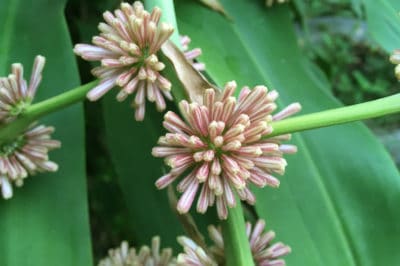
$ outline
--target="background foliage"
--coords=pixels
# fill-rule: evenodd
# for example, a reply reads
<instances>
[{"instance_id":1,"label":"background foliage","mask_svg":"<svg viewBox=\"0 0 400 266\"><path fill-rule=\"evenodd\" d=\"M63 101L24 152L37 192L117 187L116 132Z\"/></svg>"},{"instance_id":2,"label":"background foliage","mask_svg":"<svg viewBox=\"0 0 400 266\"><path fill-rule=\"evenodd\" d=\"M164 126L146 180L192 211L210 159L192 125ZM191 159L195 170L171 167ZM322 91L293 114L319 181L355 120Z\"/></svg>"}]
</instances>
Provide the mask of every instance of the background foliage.
<instances>
[{"instance_id":1,"label":"background foliage","mask_svg":"<svg viewBox=\"0 0 400 266\"><path fill-rule=\"evenodd\" d=\"M107 249L126 239L138 245L149 243L152 235L161 234L163 245L176 247L175 237L183 232L178 220L169 208L165 191L155 191L154 182L164 171L162 160L152 158L150 152L162 130L160 121L163 116L147 107L146 122L136 123L128 103L117 104L112 93L99 103L85 103L84 112L80 104L47 117L44 122L57 126L55 137L63 141L63 148L50 154L60 164L60 172L50 175L39 175L30 179L22 189L16 189L13 200L0 203L0 224L3 229L0 239L0 265L89 265L105 255ZM308 1L294 0L290 3L267 9L262 0L221 1L227 15L213 11L197 1L180 0L175 2L180 33L192 37L192 47L201 47L204 53L200 60L207 64L207 74L220 86L234 78L240 86L264 84L279 91L282 106L294 101L302 102L304 114L393 94L398 86L393 74L393 66L388 63L388 54L400 44L400 7L396 0ZM400 178L397 168L379 140L361 123L294 134L293 140L299 148L298 154L288 157L289 166L278 190L268 188L257 191L257 205L246 209L250 218L262 217L277 233L278 239L290 245L294 251L287 258L288 265L396 265L400 260L397 248L400 244L400 212L397 206L400 201ZM30 66L36 54L46 55L47 61L43 81L36 102L79 85L78 72L72 50L72 43L89 42L105 9L115 9L120 2L115 0L25 1L2 0L0 4L0 75L7 75L10 64L18 61ZM393 116L370 125L385 142L396 137L399 117ZM82 83L91 80L89 64L78 60ZM215 221L213 215L194 216L203 232L207 224Z\"/></svg>"}]
</instances>

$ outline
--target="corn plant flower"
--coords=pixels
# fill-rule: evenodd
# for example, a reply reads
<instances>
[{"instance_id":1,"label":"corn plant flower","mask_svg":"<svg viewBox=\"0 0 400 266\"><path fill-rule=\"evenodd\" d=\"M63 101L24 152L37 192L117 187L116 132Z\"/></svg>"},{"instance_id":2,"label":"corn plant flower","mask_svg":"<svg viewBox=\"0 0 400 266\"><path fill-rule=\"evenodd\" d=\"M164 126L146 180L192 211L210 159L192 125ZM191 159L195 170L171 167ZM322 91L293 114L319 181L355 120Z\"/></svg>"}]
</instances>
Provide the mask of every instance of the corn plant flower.
<instances>
[{"instance_id":1,"label":"corn plant flower","mask_svg":"<svg viewBox=\"0 0 400 266\"><path fill-rule=\"evenodd\" d=\"M291 248L281 242L279 242L272 244L271 243L275 237L275 232L270 230L270 231L265 232L265 221L260 218L253 227L250 222L246 222L246 233L250 246L254 262L256 266L282 266L286 265L284 260L281 258L291 252ZM185 251L177 256L177 261L178 266L192 265L195 266L208 266L225 265L226 260L224 248L224 241L220 228L212 225L208 227L210 239L215 243L206 251L191 239L185 236L178 237L178 241Z\"/></svg>"},{"instance_id":2,"label":"corn plant flower","mask_svg":"<svg viewBox=\"0 0 400 266\"><path fill-rule=\"evenodd\" d=\"M42 73L45 63L45 58L39 55L35 57L29 84L27 82L23 77L24 71L22 64L18 63L12 64L11 73L8 77L4 77L0 78L0 123L2 124L7 123L13 120L28 107L31 103L42 78Z\"/></svg>"},{"instance_id":3,"label":"corn plant flower","mask_svg":"<svg viewBox=\"0 0 400 266\"><path fill-rule=\"evenodd\" d=\"M93 45L83 44L77 44L74 49L76 54L89 61L101 61L101 66L92 69L92 74L100 79L100 83L87 94L88 100L96 101L116 85L122 88L117 95L117 101L124 101L130 94L137 93L131 105L136 109L135 119L139 121L144 120L145 110L145 99L155 103L158 110L163 111L166 107L164 97L171 100L171 83L159 73L166 66L158 60L157 54L163 43L173 34L173 28L168 24L159 22L161 15L161 10L156 7L150 13L145 10L141 2L137 1L131 5L127 3L121 3L120 8L115 10L114 14L108 11L103 14L105 22L99 24L100 35L92 38Z\"/></svg>"},{"instance_id":4,"label":"corn plant flower","mask_svg":"<svg viewBox=\"0 0 400 266\"><path fill-rule=\"evenodd\" d=\"M3 143L0 148L0 180L1 190L3 198L7 199L11 198L13 194L12 183L19 187L23 185L24 179L31 175L41 172L54 172L58 170L58 165L54 162L50 161L48 157L48 152L62 145L59 141L51 139L50 135L54 132L54 127L47 127L43 125L40 125L27 129L24 133L7 143Z\"/></svg>"},{"instance_id":5,"label":"corn plant flower","mask_svg":"<svg viewBox=\"0 0 400 266\"><path fill-rule=\"evenodd\" d=\"M160 237L156 236L151 239L152 241L151 248L147 246L142 246L138 251L133 247L129 247L128 242L124 241L121 244L119 248L109 250L109 256L103 259L99 262L98 266L132 266L136 265L141 266L171 266L176 265L175 263L176 259L172 255L172 248L165 248L160 251Z\"/></svg>"},{"instance_id":6,"label":"corn plant flower","mask_svg":"<svg viewBox=\"0 0 400 266\"><path fill-rule=\"evenodd\" d=\"M10 140L1 143L0 148L0 182L2 197L9 200L13 195L12 183L18 186L22 186L25 178L38 172L43 172L48 171L52 172L57 171L58 165L48 159L48 151L62 146L59 141L51 139L50 135L54 132L54 128L42 125L36 126L32 125L23 131L23 133L16 136ZM45 63L45 58L38 55L35 59L29 84L26 81L23 76L23 66L18 63L12 65L12 73L6 78L0 78L0 120L2 124L7 124L11 122L31 104L42 78L42 73Z\"/></svg>"},{"instance_id":7,"label":"corn plant flower","mask_svg":"<svg viewBox=\"0 0 400 266\"><path fill-rule=\"evenodd\" d=\"M279 181L273 174L283 174L287 165L286 160L281 156L285 153L294 153L297 149L292 145L282 145L281 141L290 139L290 135L279 136L266 139L262 136L268 136L273 130L269 122L282 119L299 111L301 106L297 103L290 105L277 114L271 115L277 107L275 101L278 96L276 91L268 91L265 86L257 86L252 90L245 86L241 91L238 100L232 96L237 86L235 82L228 82L221 99L216 99L214 89L207 89L204 94L204 104L190 103L184 100L179 105L183 120L171 110L165 114L163 125L169 131L166 135L161 137L158 142L159 146L153 148L152 154L156 157L164 157L167 165L171 168L170 172L158 179L155 185L160 189L164 188L180 177L184 176L177 186L178 191L183 192L177 204L177 210L181 213L188 212L198 191L197 211L203 213L216 202L217 211L220 219L226 219L228 214L227 207L234 207L236 203L234 191L238 192L239 198L251 204L255 204L255 197L247 185L251 183L259 187L270 186L275 187L279 186Z\"/></svg>"}]
</instances>

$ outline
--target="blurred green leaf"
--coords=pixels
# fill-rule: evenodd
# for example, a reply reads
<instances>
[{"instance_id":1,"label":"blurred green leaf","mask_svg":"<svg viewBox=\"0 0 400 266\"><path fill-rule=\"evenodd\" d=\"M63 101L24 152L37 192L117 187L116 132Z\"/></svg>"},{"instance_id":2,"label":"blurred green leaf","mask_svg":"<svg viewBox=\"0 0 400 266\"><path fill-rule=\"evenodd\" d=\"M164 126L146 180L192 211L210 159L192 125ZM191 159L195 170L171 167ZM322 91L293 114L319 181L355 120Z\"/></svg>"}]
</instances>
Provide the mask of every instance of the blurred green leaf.
<instances>
[{"instance_id":1,"label":"blurred green leaf","mask_svg":"<svg viewBox=\"0 0 400 266\"><path fill-rule=\"evenodd\" d=\"M400 46L400 6L399 1L395 0L363 0L366 12L367 22L370 34L375 41L385 50L390 53L395 49L398 49Z\"/></svg>"},{"instance_id":2,"label":"blurred green leaf","mask_svg":"<svg viewBox=\"0 0 400 266\"><path fill-rule=\"evenodd\" d=\"M359 123L295 134L294 141L299 149L298 155L288 157L288 171L281 179L281 188L256 190L258 200L256 206L259 215L267 220L267 226L277 231L277 239L291 245L293 252L287 257L288 265L396 265L400 259L396 249L400 244L400 226L398 222L400 215L398 204L400 200L400 181L399 174L388 154L368 130ZM192 2L182 0L177 3L180 29L189 34L194 45L202 47L203 53L201 60L207 64L207 71L220 86L233 78L241 85L267 84L271 89L276 89L280 92L281 106L297 100L303 104L303 114L336 107L340 105L326 90L321 82L317 83L308 70L307 60L299 49L289 11L286 7L278 7L268 10L263 7L263 1L251 1L239 0L234 2L222 1L227 11L233 18L233 23Z\"/></svg>"},{"instance_id":3,"label":"blurred green leaf","mask_svg":"<svg viewBox=\"0 0 400 266\"><path fill-rule=\"evenodd\" d=\"M27 179L24 186L14 190L14 197L9 201L0 200L0 226L2 230L0 237L0 265L14 266L27 265L35 266L52 265L79 265L83 266L92 265L85 176L85 161L83 115L81 105L76 105L45 118L42 122L56 127L54 138L62 141L62 148L50 153L51 159L58 163L60 167L57 173L35 175ZM11 63L20 62L25 65L25 77L29 80L30 71L35 55L40 54L45 56L47 60L47 65L44 70L43 81L38 91L36 101L47 98L79 85L79 78L63 13L65 1L60 0L56 1L39 0L29 1L1 0L0 5L0 76L8 75Z\"/></svg>"}]
</instances>

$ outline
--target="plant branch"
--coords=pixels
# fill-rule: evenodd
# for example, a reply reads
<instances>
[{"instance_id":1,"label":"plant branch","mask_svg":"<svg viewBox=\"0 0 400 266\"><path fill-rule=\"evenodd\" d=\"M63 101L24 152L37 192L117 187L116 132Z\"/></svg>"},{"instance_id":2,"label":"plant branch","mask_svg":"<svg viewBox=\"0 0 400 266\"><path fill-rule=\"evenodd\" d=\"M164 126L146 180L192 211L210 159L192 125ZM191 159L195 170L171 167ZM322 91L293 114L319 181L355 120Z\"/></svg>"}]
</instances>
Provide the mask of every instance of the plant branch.
<instances>
[{"instance_id":1,"label":"plant branch","mask_svg":"<svg viewBox=\"0 0 400 266\"><path fill-rule=\"evenodd\" d=\"M0 128L0 144L12 140L17 135L23 131L32 123L38 119L48 114L55 112L68 106L84 100L88 91L97 85L98 81L96 80L73 89L33 105L29 106L17 119L10 123L5 125Z\"/></svg>"},{"instance_id":2,"label":"plant branch","mask_svg":"<svg viewBox=\"0 0 400 266\"><path fill-rule=\"evenodd\" d=\"M279 135L296 132L330 126L351 122L373 118L400 112L400 94L396 94L391 96L386 97L376 100L354 105L323 111L286 119L279 121L272 122L273 132L265 137L266 138Z\"/></svg>"}]
</instances>

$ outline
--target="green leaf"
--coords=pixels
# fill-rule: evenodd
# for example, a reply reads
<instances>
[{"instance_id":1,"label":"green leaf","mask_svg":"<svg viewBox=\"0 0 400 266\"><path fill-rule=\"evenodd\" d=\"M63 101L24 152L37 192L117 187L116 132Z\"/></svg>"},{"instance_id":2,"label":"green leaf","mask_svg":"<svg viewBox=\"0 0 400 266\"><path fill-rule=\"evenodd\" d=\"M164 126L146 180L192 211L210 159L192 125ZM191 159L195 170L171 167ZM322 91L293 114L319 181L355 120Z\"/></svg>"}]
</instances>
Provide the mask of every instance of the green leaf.
<instances>
[{"instance_id":1,"label":"green leaf","mask_svg":"<svg viewBox=\"0 0 400 266\"><path fill-rule=\"evenodd\" d=\"M257 198L256 210L260 216L266 220L267 226L277 232L277 239L291 246L293 251L286 259L290 265L396 265L400 257L395 248L400 245L400 232L398 203L400 199L400 181L399 174L387 152L366 127L359 123L322 129L295 135L293 141L299 148L297 155L287 156L288 162L287 173L281 179L281 185L279 189L268 188L255 190ZM251 1L239 0L234 2L222 1L227 11L233 18L233 23L192 2L182 0L177 3L179 28L191 37L194 45L202 47L203 55L200 60L206 63L208 72L220 86L233 78L241 85L267 84L270 88L277 89L280 93L281 107L297 100L303 104L303 114L336 107L340 105L315 78L308 68L309 64L299 48L288 8L282 6L267 10L263 6L263 1Z\"/></svg>"},{"instance_id":2,"label":"green leaf","mask_svg":"<svg viewBox=\"0 0 400 266\"><path fill-rule=\"evenodd\" d=\"M393 0L363 0L365 8L368 28L370 34L375 41L385 50L390 53L395 49L400 48L400 5L399 1Z\"/></svg>"},{"instance_id":3,"label":"green leaf","mask_svg":"<svg viewBox=\"0 0 400 266\"><path fill-rule=\"evenodd\" d=\"M56 127L54 138L62 141L62 148L50 153L50 158L59 164L59 171L55 173L38 175L29 177L22 188L15 188L13 198L8 201L0 200L0 226L2 230L0 237L0 265L15 266L26 265L37 266L50 265L80 265L84 266L92 265L85 174L84 132L82 107L78 105L66 109L52 115L41 121L47 125L52 125ZM3 0L0 4L0 76L8 75L11 63L20 62L25 65L25 77L29 78L31 68L35 55L40 54L45 56L47 60L42 83L37 93L36 102L58 94L69 88L76 87L79 83L78 73L73 54L72 47L63 13L65 1L55 1L37 0L33 1Z\"/></svg>"},{"instance_id":4,"label":"green leaf","mask_svg":"<svg viewBox=\"0 0 400 266\"><path fill-rule=\"evenodd\" d=\"M106 140L110 150L110 154L116 170L131 218L133 237L137 240L139 245L145 244L149 244L153 235L161 235L162 247L171 246L176 246L176 236L183 233L178 220L168 204L167 194L166 190L158 191L154 184L157 179L163 175L163 161L155 158L151 155L151 150L157 143L158 138L161 134L162 120L162 115L156 111L153 103L147 103L145 120L137 123L134 119L134 111L129 105L130 97L123 103L116 102L115 93L109 93L103 102L103 106L106 131Z\"/></svg>"}]
</instances>

